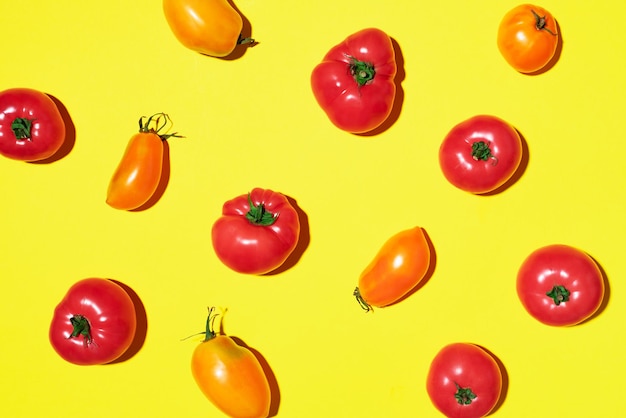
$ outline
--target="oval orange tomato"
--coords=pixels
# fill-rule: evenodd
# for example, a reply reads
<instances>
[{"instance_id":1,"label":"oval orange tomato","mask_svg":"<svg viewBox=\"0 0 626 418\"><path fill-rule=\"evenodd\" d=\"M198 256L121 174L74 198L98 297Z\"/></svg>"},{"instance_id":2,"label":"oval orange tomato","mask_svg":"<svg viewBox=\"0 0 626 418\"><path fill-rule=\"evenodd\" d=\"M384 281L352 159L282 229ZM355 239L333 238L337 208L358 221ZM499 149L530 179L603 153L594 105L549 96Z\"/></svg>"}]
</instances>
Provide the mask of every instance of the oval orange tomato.
<instances>
[{"instance_id":1,"label":"oval orange tomato","mask_svg":"<svg viewBox=\"0 0 626 418\"><path fill-rule=\"evenodd\" d=\"M509 64L518 71L524 73L531 73L541 70L550 62L556 52L559 40L559 36L555 19L548 11L541 7L528 4L524 4L511 9L503 18L498 29L497 45L502 55Z\"/></svg>"},{"instance_id":2,"label":"oval orange tomato","mask_svg":"<svg viewBox=\"0 0 626 418\"><path fill-rule=\"evenodd\" d=\"M219 409L232 418L264 418L268 416L271 402L271 393L269 383L261 365L253 353L248 349L239 345L229 336L218 334L213 330L213 322L216 316L210 307L205 333L206 337L196 348L193 353L191 366L193 376L197 384L206 397Z\"/></svg>"},{"instance_id":3,"label":"oval orange tomato","mask_svg":"<svg viewBox=\"0 0 626 418\"><path fill-rule=\"evenodd\" d=\"M374 307L383 307L398 301L408 293L425 277L430 265L431 251L423 229L418 226L398 233L390 238L382 247L374 258L361 274L354 295L364 309L368 311Z\"/></svg>"},{"instance_id":4,"label":"oval orange tomato","mask_svg":"<svg viewBox=\"0 0 626 418\"><path fill-rule=\"evenodd\" d=\"M243 27L243 20L241 16L231 5L228 0L163 0L163 8L166 19L172 31L178 40L186 47L202 54L218 57L224 57L232 53L238 44L253 43L252 39L246 38L242 39L241 34Z\"/></svg>"},{"instance_id":5,"label":"oval orange tomato","mask_svg":"<svg viewBox=\"0 0 626 418\"><path fill-rule=\"evenodd\" d=\"M170 118L161 112L150 117L144 125L142 116L139 121L140 131L131 138L127 146L124 154L109 184L106 201L111 207L122 210L132 210L141 207L153 196L161 179L163 164L164 146L163 141L170 137L179 135L173 134L158 134ZM156 129L149 127L153 119L157 126ZM164 124L159 126L161 117L165 119Z\"/></svg>"}]
</instances>

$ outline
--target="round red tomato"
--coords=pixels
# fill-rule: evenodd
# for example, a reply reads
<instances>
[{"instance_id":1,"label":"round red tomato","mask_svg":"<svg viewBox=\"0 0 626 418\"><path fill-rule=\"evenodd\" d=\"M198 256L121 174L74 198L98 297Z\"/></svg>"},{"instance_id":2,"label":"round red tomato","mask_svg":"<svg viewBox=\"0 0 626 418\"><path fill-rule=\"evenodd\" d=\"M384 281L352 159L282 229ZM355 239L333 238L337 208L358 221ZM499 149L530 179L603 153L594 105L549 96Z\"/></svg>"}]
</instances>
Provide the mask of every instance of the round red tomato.
<instances>
[{"instance_id":1,"label":"round red tomato","mask_svg":"<svg viewBox=\"0 0 626 418\"><path fill-rule=\"evenodd\" d=\"M394 80L397 70L393 45L389 36L379 29L372 28L362 30L351 35L341 43L332 48L325 56L322 62L313 69L311 83L314 96L333 124L345 131L356 134L369 132L380 126L390 115L396 95L396 86Z\"/></svg>"},{"instance_id":2,"label":"round red tomato","mask_svg":"<svg viewBox=\"0 0 626 418\"><path fill-rule=\"evenodd\" d=\"M530 254L523 263L518 272L517 281L517 292L520 300L529 314L544 324L555 326L568 326L577 324L591 317L599 309L604 297L604 281L601 271L596 263L589 255L578 249L565 245L550 245L539 249Z\"/></svg>"},{"instance_id":3,"label":"round red tomato","mask_svg":"<svg viewBox=\"0 0 626 418\"><path fill-rule=\"evenodd\" d=\"M486 115L479 115L466 120L453 127L444 140L439 149L439 161L443 174L450 183L462 190L477 194L482 194L494 191L506 183L513 175L520 165L523 151L521 138L516 130L506 122L494 116Z\"/></svg>"},{"instance_id":4,"label":"round red tomato","mask_svg":"<svg viewBox=\"0 0 626 418\"><path fill-rule=\"evenodd\" d=\"M271 272L283 264L296 247L299 238L300 224L297 212L284 195L268 189L255 188L248 194L239 196L225 203L222 210L222 215L214 224L212 228L212 244L218 258L227 266L233 270L242 273L259 275Z\"/></svg>"},{"instance_id":5,"label":"round red tomato","mask_svg":"<svg viewBox=\"0 0 626 418\"><path fill-rule=\"evenodd\" d=\"M497 45L502 55L509 64L518 71L524 73L531 73L539 71L549 63L555 54L559 40L559 36L555 20L549 12L541 7L529 4L523 4L512 9L503 17L498 30Z\"/></svg>"},{"instance_id":6,"label":"round red tomato","mask_svg":"<svg viewBox=\"0 0 626 418\"><path fill-rule=\"evenodd\" d=\"M58 108L52 99L46 94L36 90L24 88L15 88L0 92L0 154L13 159L25 161L39 161L53 156L60 148L65 140L65 124Z\"/></svg>"},{"instance_id":7,"label":"round red tomato","mask_svg":"<svg viewBox=\"0 0 626 418\"><path fill-rule=\"evenodd\" d=\"M502 392L502 373L497 362L487 351L476 345L468 343L455 343L446 346L440 350L431 363L427 378L427 391L431 400L436 408L448 418L478 418L483 417L490 413L498 402Z\"/></svg>"},{"instance_id":8,"label":"round red tomato","mask_svg":"<svg viewBox=\"0 0 626 418\"><path fill-rule=\"evenodd\" d=\"M96 278L88 278L75 283L69 290L55 309L49 332L49 339L55 351L64 359L69 362L80 365L89 365L110 363L120 357L130 346L134 338L136 329L136 313L134 304L131 298L123 288L111 280Z\"/></svg>"}]
</instances>

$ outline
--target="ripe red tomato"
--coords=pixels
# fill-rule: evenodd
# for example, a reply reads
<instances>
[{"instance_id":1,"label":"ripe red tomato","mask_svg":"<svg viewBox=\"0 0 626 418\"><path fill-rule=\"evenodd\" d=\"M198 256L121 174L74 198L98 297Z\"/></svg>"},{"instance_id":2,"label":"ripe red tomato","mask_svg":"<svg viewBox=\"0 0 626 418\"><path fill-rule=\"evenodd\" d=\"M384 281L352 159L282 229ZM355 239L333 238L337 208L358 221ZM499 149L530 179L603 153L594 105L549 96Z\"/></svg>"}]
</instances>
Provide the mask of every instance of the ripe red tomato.
<instances>
[{"instance_id":1,"label":"ripe red tomato","mask_svg":"<svg viewBox=\"0 0 626 418\"><path fill-rule=\"evenodd\" d=\"M118 358L130 347L135 335L137 321L135 307L131 298L122 287L110 280L97 278L88 278L75 283L69 290L55 309L49 332L49 339L54 350L66 361L79 365L90 365L110 363Z\"/></svg>"},{"instance_id":2,"label":"ripe red tomato","mask_svg":"<svg viewBox=\"0 0 626 418\"><path fill-rule=\"evenodd\" d=\"M311 83L314 96L333 124L343 130L353 133L364 133L369 132L380 126L390 115L396 95L396 87L394 80L397 70L393 45L389 36L379 29L368 28L351 35L328 52L321 63L316 66L312 72Z\"/></svg>"},{"instance_id":3,"label":"ripe red tomato","mask_svg":"<svg viewBox=\"0 0 626 418\"><path fill-rule=\"evenodd\" d=\"M415 288L425 276L429 268L431 255L430 248L423 229L419 227L399 232L387 240L371 262L360 275L358 285L353 294L362 307L367 311L371 310L372 306L379 307L387 306L399 300Z\"/></svg>"},{"instance_id":4,"label":"ripe red tomato","mask_svg":"<svg viewBox=\"0 0 626 418\"><path fill-rule=\"evenodd\" d=\"M26 161L39 161L53 156L60 148L65 140L66 131L65 124L57 106L51 98L40 91L24 88L14 88L0 92L0 154L12 159Z\"/></svg>"},{"instance_id":5,"label":"ripe red tomato","mask_svg":"<svg viewBox=\"0 0 626 418\"><path fill-rule=\"evenodd\" d=\"M559 38L556 22L552 15L542 7L529 4L523 4L512 9L503 17L498 30L497 45L503 57L516 70L523 73L531 73L539 71L551 61L557 49Z\"/></svg>"},{"instance_id":6,"label":"ripe red tomato","mask_svg":"<svg viewBox=\"0 0 626 418\"><path fill-rule=\"evenodd\" d=\"M218 258L227 266L233 270L242 273L259 275L271 272L283 264L296 247L300 232L300 224L297 212L284 195L268 189L255 188L248 194L242 195L226 202L223 206L222 215L214 224L212 228L212 244Z\"/></svg>"},{"instance_id":7,"label":"ripe red tomato","mask_svg":"<svg viewBox=\"0 0 626 418\"><path fill-rule=\"evenodd\" d=\"M228 0L163 0L163 9L167 22L177 39L186 47L202 54L218 57L224 57L232 53L237 45L254 43L254 39L242 38L243 20L240 14L233 8Z\"/></svg>"},{"instance_id":8,"label":"ripe red tomato","mask_svg":"<svg viewBox=\"0 0 626 418\"><path fill-rule=\"evenodd\" d=\"M444 175L449 182L458 188L476 194L482 194L494 191L506 183L513 175L521 164L523 150L521 139L516 130L506 122L499 118L487 115L479 115L466 120L457 125L448 133L440 147L439 154L439 163Z\"/></svg>"},{"instance_id":9,"label":"ripe red tomato","mask_svg":"<svg viewBox=\"0 0 626 418\"><path fill-rule=\"evenodd\" d=\"M116 170L113 175L108 188L106 201L111 207L122 210L132 210L141 207L153 196L161 180L164 154L164 141L171 137L180 137L176 134L158 134L166 125L170 118L165 114L161 113L150 116L144 124L145 117L140 118L139 122L140 132L131 137L124 154ZM154 120L155 128L149 127ZM161 125L161 118L165 119Z\"/></svg>"},{"instance_id":10,"label":"ripe red tomato","mask_svg":"<svg viewBox=\"0 0 626 418\"><path fill-rule=\"evenodd\" d=\"M207 321L205 339L196 348L193 352L191 366L193 376L197 384L206 397L218 408L230 417L235 418L264 418L268 416L271 403L271 391L267 377L259 361L251 351L245 347L239 345L229 336L218 334L213 330L213 322L215 318L211 307Z\"/></svg>"},{"instance_id":11,"label":"ripe red tomato","mask_svg":"<svg viewBox=\"0 0 626 418\"><path fill-rule=\"evenodd\" d=\"M488 415L498 403L502 389L502 373L498 364L491 354L477 345L466 343L455 343L446 346L440 350L431 363L427 378L427 391L431 400L436 408L448 418L479 418Z\"/></svg>"},{"instance_id":12,"label":"ripe red tomato","mask_svg":"<svg viewBox=\"0 0 626 418\"><path fill-rule=\"evenodd\" d=\"M602 274L597 264L589 255L578 249L565 245L550 245L539 249L530 254L523 263L518 272L517 281L517 292L521 302L529 314L544 324L555 326L569 326L577 324L592 316L599 309L604 297L604 282Z\"/></svg>"}]
</instances>

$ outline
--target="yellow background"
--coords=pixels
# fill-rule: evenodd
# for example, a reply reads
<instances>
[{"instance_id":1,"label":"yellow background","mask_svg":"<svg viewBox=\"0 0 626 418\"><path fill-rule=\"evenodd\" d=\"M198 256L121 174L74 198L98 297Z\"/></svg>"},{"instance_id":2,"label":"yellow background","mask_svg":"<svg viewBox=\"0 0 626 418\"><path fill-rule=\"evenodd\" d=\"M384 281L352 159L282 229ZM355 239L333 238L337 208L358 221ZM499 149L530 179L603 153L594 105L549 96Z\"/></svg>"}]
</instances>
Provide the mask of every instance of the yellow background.
<instances>
[{"instance_id":1,"label":"yellow background","mask_svg":"<svg viewBox=\"0 0 626 418\"><path fill-rule=\"evenodd\" d=\"M165 22L160 2L116 0L93 2L24 0L0 5L3 58L0 88L31 87L53 95L67 110L73 124L74 144L67 156L48 164L31 164L1 158L0 323L1 417L222 417L202 395L190 374L190 356L200 338L180 339L203 330L207 305L228 308L224 329L258 351L274 373L279 389L273 410L280 417L440 417L424 391L429 362L443 345L458 341L475 342L491 350L505 366L509 387L495 417L615 417L623 415L624 337L626 260L623 247L626 175L624 129L626 6L617 2L547 0L540 4L557 17L564 42L559 62L545 74L525 77L508 66L496 48L496 31L501 18L517 1L398 2L325 0L311 2L238 0L236 4L249 21L258 44L233 61L198 55L179 44ZM310 72L329 48L366 26L382 28L399 44L402 68L402 111L394 125L377 137L358 137L335 129L315 101L309 87ZM85 277L113 278L131 287L141 299L148 319L144 344L134 357L115 365L80 367L64 362L49 346L47 332L53 309L73 283ZM255 187L271 188L294 199L304 216L303 253L290 269L269 277L240 276L221 264L211 248L210 231L223 202ZM566 329L543 326L524 311L515 292L515 275L523 259L537 247L558 242L582 248L599 262L610 286L602 312L586 324ZM454 124L482 112L506 119L522 133L528 148L528 162L522 177L502 194L476 197L450 186L439 170L437 155L442 138ZM168 188L156 205L142 212L115 211L104 203L108 183L140 116L167 111L184 139L169 139L170 173ZM427 283L402 303L365 315L351 295L361 271L389 236L415 225L425 228L436 251L435 269Z\"/></svg>"}]
</instances>

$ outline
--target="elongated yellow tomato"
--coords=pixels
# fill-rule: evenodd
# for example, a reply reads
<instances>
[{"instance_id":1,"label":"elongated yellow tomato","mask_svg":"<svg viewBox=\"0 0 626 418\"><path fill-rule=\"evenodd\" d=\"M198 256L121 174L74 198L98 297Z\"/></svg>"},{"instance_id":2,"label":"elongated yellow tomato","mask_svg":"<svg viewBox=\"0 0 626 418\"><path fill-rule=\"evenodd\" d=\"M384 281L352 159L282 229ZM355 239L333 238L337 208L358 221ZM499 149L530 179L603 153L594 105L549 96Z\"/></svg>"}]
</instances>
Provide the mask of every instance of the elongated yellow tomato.
<instances>
[{"instance_id":1,"label":"elongated yellow tomato","mask_svg":"<svg viewBox=\"0 0 626 418\"><path fill-rule=\"evenodd\" d=\"M210 308L207 323L206 339L196 347L193 353L191 366L193 376L197 384L206 397L220 410L232 418L264 418L268 416L271 402L271 392L269 383L261 365L253 353L248 349L239 345L231 338L225 335L215 333L212 328L213 314Z\"/></svg>"},{"instance_id":2,"label":"elongated yellow tomato","mask_svg":"<svg viewBox=\"0 0 626 418\"><path fill-rule=\"evenodd\" d=\"M161 178L163 165L164 147L163 141L170 137L179 135L173 134L159 134L159 130L163 128L169 119L167 115L161 113L151 116L144 125L143 116L139 121L140 131L131 137L123 156L109 184L106 201L111 207L122 210L132 210L141 207L153 196L160 182ZM165 119L164 125L159 125L161 117ZM157 126L153 128L149 127L153 121Z\"/></svg>"},{"instance_id":3,"label":"elongated yellow tomato","mask_svg":"<svg viewBox=\"0 0 626 418\"><path fill-rule=\"evenodd\" d=\"M241 34L243 27L243 20L241 16L231 5L228 0L163 0L163 9L167 21L176 38L186 47L202 54L218 57L224 57L232 53L236 46L241 43L251 43L251 39L241 39Z\"/></svg>"},{"instance_id":4,"label":"elongated yellow tomato","mask_svg":"<svg viewBox=\"0 0 626 418\"><path fill-rule=\"evenodd\" d=\"M423 229L418 226L398 233L386 241L374 258L361 274L354 295L365 310L369 311L372 307L384 307L398 301L413 289L425 276L429 268L431 255L430 248Z\"/></svg>"}]
</instances>

